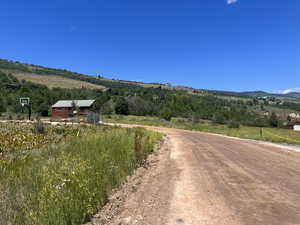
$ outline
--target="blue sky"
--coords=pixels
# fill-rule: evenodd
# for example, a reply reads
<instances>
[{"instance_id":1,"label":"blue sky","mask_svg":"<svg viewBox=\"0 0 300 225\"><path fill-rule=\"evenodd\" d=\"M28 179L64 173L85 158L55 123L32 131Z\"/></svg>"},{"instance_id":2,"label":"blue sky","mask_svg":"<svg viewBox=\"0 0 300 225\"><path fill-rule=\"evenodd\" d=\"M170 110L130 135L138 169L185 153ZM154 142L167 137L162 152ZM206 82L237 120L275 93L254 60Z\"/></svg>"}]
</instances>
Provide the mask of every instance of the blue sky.
<instances>
[{"instance_id":1,"label":"blue sky","mask_svg":"<svg viewBox=\"0 0 300 225\"><path fill-rule=\"evenodd\" d=\"M92 75L99 74L109 77L150 82L167 82L200 88L237 91L260 90L275 92L296 88L300 88L300 0L283 1L259 0L163 0L154 0L150 1L136 0L50 0L39 1L35 0L22 1L11 0L1 2L0 27L0 57L30 63L59 68L63 68Z\"/></svg>"}]
</instances>

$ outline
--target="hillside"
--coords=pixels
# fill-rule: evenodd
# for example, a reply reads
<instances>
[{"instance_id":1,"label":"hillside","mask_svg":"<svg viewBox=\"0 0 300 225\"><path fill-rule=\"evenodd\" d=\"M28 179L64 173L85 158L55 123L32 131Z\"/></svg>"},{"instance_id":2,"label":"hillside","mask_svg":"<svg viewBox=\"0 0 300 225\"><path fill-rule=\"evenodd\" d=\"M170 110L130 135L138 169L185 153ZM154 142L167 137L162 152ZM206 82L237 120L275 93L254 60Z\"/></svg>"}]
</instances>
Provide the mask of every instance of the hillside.
<instances>
[{"instance_id":1,"label":"hillside","mask_svg":"<svg viewBox=\"0 0 300 225\"><path fill-rule=\"evenodd\" d=\"M41 75L37 74L27 73L9 72L16 77L19 81L24 80L39 84L45 85L50 88L65 88L69 89L76 88L100 89L104 89L105 87L101 85L98 85L87 82L61 77L63 76L49 75Z\"/></svg>"},{"instance_id":2,"label":"hillside","mask_svg":"<svg viewBox=\"0 0 300 225\"><path fill-rule=\"evenodd\" d=\"M32 100L33 111L44 116L49 116L51 112L51 106L58 100L81 99L96 99L97 104L94 109L105 114L117 114L145 116L158 116L168 120L172 117L182 117L194 120L204 119L205 120L212 120L218 123L226 123L232 121L237 121L246 125L268 126L268 119L264 115L270 115L273 111L284 120L286 119L288 114L292 112L300 112L300 107L299 100L296 92L289 95L277 95L264 92L236 92L220 91L197 89L181 86L173 86L169 84L151 83L144 83L140 82L109 79L99 76L91 76L60 69L55 69L5 60L0 60L0 112L6 112L19 113L23 111L18 101L20 97L30 97ZM103 90L109 88L109 92Z\"/></svg>"},{"instance_id":3,"label":"hillside","mask_svg":"<svg viewBox=\"0 0 300 225\"><path fill-rule=\"evenodd\" d=\"M68 88L66 89L76 88L101 89L106 88L102 85L96 84L91 83L87 81L83 81L72 78L75 77L76 73L69 72L64 70L59 70L47 68L39 66L32 65L15 62L0 59L0 71L6 73L11 74L19 80L19 81L24 80L39 84L45 85L50 88Z\"/></svg>"},{"instance_id":4,"label":"hillside","mask_svg":"<svg viewBox=\"0 0 300 225\"><path fill-rule=\"evenodd\" d=\"M110 79L100 76L90 76L62 69L57 69L11 61L3 59L0 59L0 71L14 75L17 79L22 80L22 79L36 83L45 85L50 88L56 87L65 88L81 88L83 87L91 89L98 89L120 87L132 87L155 88L178 91L183 91L190 94L205 95L209 94L212 95L224 97L228 97L232 99L241 98L241 99L250 98L264 97L266 96L275 98L284 101L292 101L300 102L300 93L277 94L264 92L265 91L235 92L231 91L209 90L199 89L183 86L172 86L171 84L157 83L148 83L114 79Z\"/></svg>"},{"instance_id":5,"label":"hillside","mask_svg":"<svg viewBox=\"0 0 300 225\"><path fill-rule=\"evenodd\" d=\"M158 84L149 84L131 81L126 81L109 79L98 76L91 76L69 71L68 70L51 68L30 64L28 64L1 59L0 60L0 71L1 71L7 74L11 74L16 77L20 80L24 79L24 80L45 85L50 88L56 87L65 88L79 88L84 87L92 89L97 88L104 89L102 88L136 87L158 87ZM63 82L59 82L55 79L58 79Z\"/></svg>"}]
</instances>

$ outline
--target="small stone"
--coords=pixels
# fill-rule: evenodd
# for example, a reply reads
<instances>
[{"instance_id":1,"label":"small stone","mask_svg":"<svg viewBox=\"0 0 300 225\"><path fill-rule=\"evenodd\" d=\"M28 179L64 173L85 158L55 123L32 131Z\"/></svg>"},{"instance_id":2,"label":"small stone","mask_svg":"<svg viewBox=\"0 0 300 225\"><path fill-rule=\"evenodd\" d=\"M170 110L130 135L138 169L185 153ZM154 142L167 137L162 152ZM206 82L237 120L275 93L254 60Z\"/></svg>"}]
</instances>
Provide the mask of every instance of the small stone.
<instances>
[{"instance_id":1,"label":"small stone","mask_svg":"<svg viewBox=\"0 0 300 225\"><path fill-rule=\"evenodd\" d=\"M180 224L184 224L184 220L180 218L175 221Z\"/></svg>"}]
</instances>

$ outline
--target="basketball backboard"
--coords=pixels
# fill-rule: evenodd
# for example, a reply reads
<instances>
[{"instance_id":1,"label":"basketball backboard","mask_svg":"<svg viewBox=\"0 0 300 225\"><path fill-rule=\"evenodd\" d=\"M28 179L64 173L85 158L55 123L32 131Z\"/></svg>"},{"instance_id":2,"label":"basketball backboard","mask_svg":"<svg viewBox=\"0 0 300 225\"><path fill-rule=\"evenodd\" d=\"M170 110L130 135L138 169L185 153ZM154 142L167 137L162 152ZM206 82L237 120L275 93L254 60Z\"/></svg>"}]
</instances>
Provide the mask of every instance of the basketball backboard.
<instances>
[{"instance_id":1,"label":"basketball backboard","mask_svg":"<svg viewBox=\"0 0 300 225\"><path fill-rule=\"evenodd\" d=\"M20 99L20 103L24 108L25 105L29 105L30 103L30 98L28 97L23 97L21 98Z\"/></svg>"}]
</instances>

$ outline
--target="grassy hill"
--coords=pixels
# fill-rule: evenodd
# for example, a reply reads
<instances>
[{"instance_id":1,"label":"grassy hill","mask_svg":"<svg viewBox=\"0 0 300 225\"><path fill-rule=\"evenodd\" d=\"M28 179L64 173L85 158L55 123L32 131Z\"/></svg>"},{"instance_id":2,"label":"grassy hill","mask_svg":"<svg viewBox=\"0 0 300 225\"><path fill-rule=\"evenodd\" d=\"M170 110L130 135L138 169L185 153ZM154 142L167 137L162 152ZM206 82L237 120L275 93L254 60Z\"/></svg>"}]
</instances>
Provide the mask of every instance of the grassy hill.
<instances>
[{"instance_id":1,"label":"grassy hill","mask_svg":"<svg viewBox=\"0 0 300 225\"><path fill-rule=\"evenodd\" d=\"M19 80L24 80L39 84L45 85L50 88L56 88L56 87L69 89L74 88L102 89L106 87L99 84L94 84L90 82L82 80L76 79L79 74L71 72L64 70L53 69L49 68L16 62L5 60L0 60L0 71L6 73L11 74Z\"/></svg>"},{"instance_id":2,"label":"grassy hill","mask_svg":"<svg viewBox=\"0 0 300 225\"><path fill-rule=\"evenodd\" d=\"M196 89L191 87L181 86L172 86L171 84L159 83L148 83L115 79L110 79L98 76L91 76L62 69L57 69L34 65L11 61L3 59L0 59L0 71L7 73L10 73L20 80L24 79L25 80L45 85L51 88L55 87L68 88L81 88L83 87L93 89L98 89L118 87L129 87L158 88L177 91L183 91L190 94L205 95L213 95L225 98L234 99L247 99L267 96L276 98L285 101L293 101L300 102L300 93L277 94L260 91L244 92L221 91L217 90L212 90Z\"/></svg>"},{"instance_id":3,"label":"grassy hill","mask_svg":"<svg viewBox=\"0 0 300 225\"><path fill-rule=\"evenodd\" d=\"M287 113L300 111L300 93L282 94L272 94L260 91L250 92L235 92L212 90L197 89L183 86L173 86L169 84L155 83L147 83L114 79L108 79L104 77L86 75L61 69L57 69L0 59L0 74L2 71L0 87L3 90L0 94L0 99L3 103L0 107L0 111L21 112L22 110L18 104L19 97L26 96L33 98L33 106L35 111L44 115L49 115L48 111L50 106L58 100L65 99L96 99L99 104L96 108L106 113L120 113L143 116L144 115L161 116L167 118L170 116L179 116L187 118L199 117L203 119L215 120L221 122L234 120L243 121L250 119L246 124L259 123L260 118L267 113L275 112L286 117ZM108 94L102 91L104 88L111 88L111 92Z\"/></svg>"},{"instance_id":4,"label":"grassy hill","mask_svg":"<svg viewBox=\"0 0 300 225\"><path fill-rule=\"evenodd\" d=\"M105 87L101 85L98 85L83 81L76 80L69 78L65 78L61 76L53 75L42 75L29 73L23 72L25 73L11 72L9 73L13 74L19 81L24 80L39 84L45 85L50 88L65 88L69 89L74 88L78 88L99 89L104 89Z\"/></svg>"},{"instance_id":5,"label":"grassy hill","mask_svg":"<svg viewBox=\"0 0 300 225\"><path fill-rule=\"evenodd\" d=\"M54 87L69 88L80 88L83 86L89 88L101 88L126 87L130 86L134 87L153 88L158 88L167 90L182 91L186 92L190 94L196 94L201 95L208 94L224 96L248 97L240 93L232 92L212 91L183 86L173 86L167 83L148 83L133 81L114 79L109 79L104 77L96 76L91 76L69 71L68 70L60 69L49 68L41 66L31 64L27 64L3 59L0 59L0 71L12 74L20 80L24 79L25 80L45 85L50 88Z\"/></svg>"},{"instance_id":6,"label":"grassy hill","mask_svg":"<svg viewBox=\"0 0 300 225\"><path fill-rule=\"evenodd\" d=\"M36 65L17 62L4 59L0 59L0 71L1 71L7 74L11 74L20 80L24 79L24 80L45 85L50 88L56 87L67 88L79 88L84 87L93 89L96 88L104 89L102 88L125 87L139 87L156 88L161 87L167 89L171 89L169 85L153 83L146 83L131 81L120 80L110 79L98 76L92 76L66 70L62 69L58 69L45 67Z\"/></svg>"}]
</instances>

